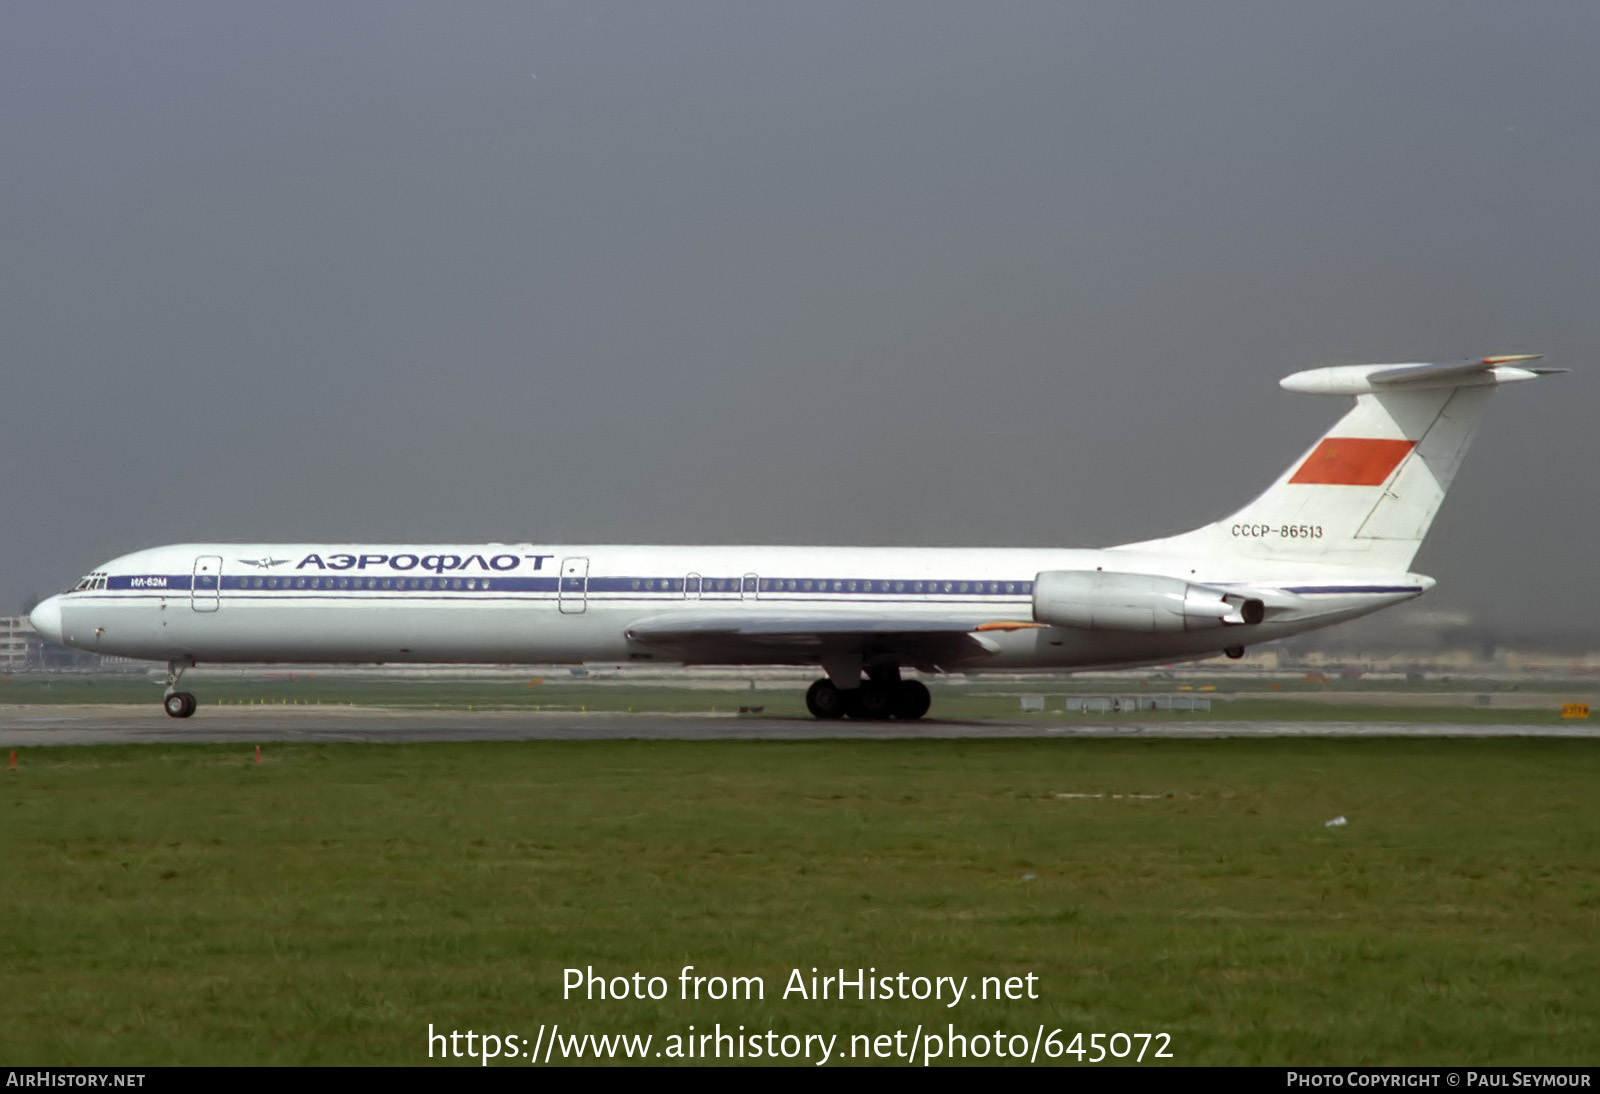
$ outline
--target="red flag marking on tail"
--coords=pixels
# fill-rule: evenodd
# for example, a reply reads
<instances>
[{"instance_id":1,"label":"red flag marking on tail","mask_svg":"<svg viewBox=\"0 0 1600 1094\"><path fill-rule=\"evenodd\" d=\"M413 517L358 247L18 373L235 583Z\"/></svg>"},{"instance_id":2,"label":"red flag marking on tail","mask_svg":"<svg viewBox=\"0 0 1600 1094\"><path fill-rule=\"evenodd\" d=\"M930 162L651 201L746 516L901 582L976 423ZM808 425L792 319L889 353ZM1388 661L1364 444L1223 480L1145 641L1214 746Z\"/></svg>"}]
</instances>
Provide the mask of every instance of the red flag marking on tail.
<instances>
[{"instance_id":1,"label":"red flag marking on tail","mask_svg":"<svg viewBox=\"0 0 1600 1094\"><path fill-rule=\"evenodd\" d=\"M1322 440L1288 481L1293 484L1374 486L1383 484L1396 467L1415 446L1414 441L1370 438L1339 438L1330 437Z\"/></svg>"}]
</instances>

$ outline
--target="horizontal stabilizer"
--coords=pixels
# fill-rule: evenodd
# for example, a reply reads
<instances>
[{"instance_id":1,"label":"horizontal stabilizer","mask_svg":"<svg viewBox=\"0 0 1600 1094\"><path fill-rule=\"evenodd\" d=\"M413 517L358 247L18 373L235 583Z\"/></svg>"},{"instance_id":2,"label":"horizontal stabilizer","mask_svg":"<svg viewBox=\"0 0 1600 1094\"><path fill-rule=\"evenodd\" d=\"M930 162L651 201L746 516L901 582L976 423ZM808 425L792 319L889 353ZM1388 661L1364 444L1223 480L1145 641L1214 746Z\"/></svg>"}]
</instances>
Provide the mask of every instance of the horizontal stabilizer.
<instances>
[{"instance_id":1,"label":"horizontal stabilizer","mask_svg":"<svg viewBox=\"0 0 1600 1094\"><path fill-rule=\"evenodd\" d=\"M1301 393L1336 395L1356 395L1407 389L1477 387L1521 382L1568 370L1530 366L1529 362L1540 360L1542 355L1507 355L1460 362L1333 366L1295 373L1279 382L1285 390Z\"/></svg>"}]
</instances>

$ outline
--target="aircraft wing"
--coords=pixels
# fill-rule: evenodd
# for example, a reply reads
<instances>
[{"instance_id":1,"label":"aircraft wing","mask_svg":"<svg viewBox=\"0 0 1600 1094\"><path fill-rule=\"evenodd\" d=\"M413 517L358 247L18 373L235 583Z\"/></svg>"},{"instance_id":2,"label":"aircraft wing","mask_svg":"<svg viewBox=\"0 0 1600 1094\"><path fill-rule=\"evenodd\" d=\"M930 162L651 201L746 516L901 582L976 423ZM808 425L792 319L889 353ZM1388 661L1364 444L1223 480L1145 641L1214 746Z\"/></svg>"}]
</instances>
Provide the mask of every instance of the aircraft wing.
<instances>
[{"instance_id":1,"label":"aircraft wing","mask_svg":"<svg viewBox=\"0 0 1600 1094\"><path fill-rule=\"evenodd\" d=\"M995 622L989 617L933 617L925 615L838 616L734 613L680 613L643 618L626 629L628 639L663 649L689 664L747 661L773 663L804 663L817 661L824 654L859 652L866 657L890 654L907 664L945 668L971 665L986 660L1000 648L988 635L994 631L1033 627L1030 623Z\"/></svg>"}]
</instances>

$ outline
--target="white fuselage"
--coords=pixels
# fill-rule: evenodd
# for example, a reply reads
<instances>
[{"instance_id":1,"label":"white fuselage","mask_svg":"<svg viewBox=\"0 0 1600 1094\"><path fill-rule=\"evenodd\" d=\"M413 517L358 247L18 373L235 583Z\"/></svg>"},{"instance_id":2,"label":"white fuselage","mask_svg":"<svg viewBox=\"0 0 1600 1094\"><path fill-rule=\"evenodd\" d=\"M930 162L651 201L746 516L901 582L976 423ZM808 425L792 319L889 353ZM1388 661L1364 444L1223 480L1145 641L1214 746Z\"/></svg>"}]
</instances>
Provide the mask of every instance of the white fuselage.
<instances>
[{"instance_id":1,"label":"white fuselage","mask_svg":"<svg viewBox=\"0 0 1600 1094\"><path fill-rule=\"evenodd\" d=\"M664 645L632 633L640 621L746 618L768 624L790 620L967 620L980 643L975 654L917 667L1007 671L1153 663L1208 656L1222 649L1279 638L1360 615L1422 594L1432 580L1410 573L1366 574L1303 562L1199 561L1137 549L891 548L494 544L460 545L199 544L154 548L119 557L33 613L46 635L71 645L108 654L173 662L430 663L816 663L826 656L826 640L809 647L783 643ZM1268 616L1260 624L1176 633L1133 633L1041 625L1034 620L1035 576L1046 571L1100 570L1160 575L1267 596Z\"/></svg>"},{"instance_id":2,"label":"white fuselage","mask_svg":"<svg viewBox=\"0 0 1600 1094\"><path fill-rule=\"evenodd\" d=\"M170 662L166 713L189 718L198 700L176 688L185 667L199 662L817 664L826 675L807 690L806 707L815 717L922 718L929 708L929 690L900 671L1062 670L1164 663L1226 653L1356 617L1423 594L1434 582L1408 570L1495 390L1551 374L1519 356L1430 364L1339 366L1299 372L1281 382L1286 389L1355 397L1344 416L1252 502L1228 517L1174 536L1102 549L764 547L505 544L455 545L182 544L126 554L36 607L29 617L45 637L90 651Z\"/></svg>"}]
</instances>

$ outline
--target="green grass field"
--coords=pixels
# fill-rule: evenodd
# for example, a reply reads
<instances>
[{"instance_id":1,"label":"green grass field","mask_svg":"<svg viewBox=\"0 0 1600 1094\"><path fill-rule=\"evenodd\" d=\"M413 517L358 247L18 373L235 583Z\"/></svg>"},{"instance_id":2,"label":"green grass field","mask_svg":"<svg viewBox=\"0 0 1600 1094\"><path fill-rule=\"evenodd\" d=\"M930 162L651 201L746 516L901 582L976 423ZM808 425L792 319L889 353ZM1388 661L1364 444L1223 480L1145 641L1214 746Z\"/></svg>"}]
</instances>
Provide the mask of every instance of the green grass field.
<instances>
[{"instance_id":1,"label":"green grass field","mask_svg":"<svg viewBox=\"0 0 1600 1094\"><path fill-rule=\"evenodd\" d=\"M534 1035L543 1022L567 1032L678 1034L715 1026L849 1036L955 1025L957 1032L1169 1032L1175 1063L1593 1063L1600 1052L1600 755L1590 740L1017 740L912 742L640 742L266 746L260 766L239 746L27 748L1 783L0 1058L14 1064L427 1063L427 1027ZM1038 978L1038 1000L937 1002L782 1000L791 968ZM589 966L606 975L662 975L674 989L664 1002L563 1000L562 969ZM678 970L690 963L703 975L763 976L767 998L749 1002L678 1001Z\"/></svg>"}]
</instances>

